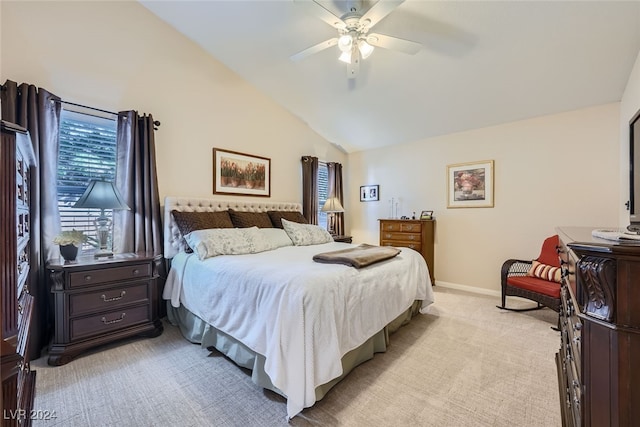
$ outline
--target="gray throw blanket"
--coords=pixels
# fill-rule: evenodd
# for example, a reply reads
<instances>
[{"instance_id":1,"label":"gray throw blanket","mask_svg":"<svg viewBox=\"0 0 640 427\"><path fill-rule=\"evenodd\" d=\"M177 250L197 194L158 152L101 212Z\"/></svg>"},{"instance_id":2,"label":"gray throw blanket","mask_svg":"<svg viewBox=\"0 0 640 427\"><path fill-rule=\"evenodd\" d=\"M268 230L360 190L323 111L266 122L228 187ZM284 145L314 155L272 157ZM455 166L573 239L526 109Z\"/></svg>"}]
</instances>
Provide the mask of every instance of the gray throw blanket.
<instances>
[{"instance_id":1,"label":"gray throw blanket","mask_svg":"<svg viewBox=\"0 0 640 427\"><path fill-rule=\"evenodd\" d=\"M324 263L345 264L356 268L360 268L395 257L401 252L398 248L387 246L383 247L366 244L361 244L359 246L342 250L320 253L313 256L313 260L317 262Z\"/></svg>"}]
</instances>

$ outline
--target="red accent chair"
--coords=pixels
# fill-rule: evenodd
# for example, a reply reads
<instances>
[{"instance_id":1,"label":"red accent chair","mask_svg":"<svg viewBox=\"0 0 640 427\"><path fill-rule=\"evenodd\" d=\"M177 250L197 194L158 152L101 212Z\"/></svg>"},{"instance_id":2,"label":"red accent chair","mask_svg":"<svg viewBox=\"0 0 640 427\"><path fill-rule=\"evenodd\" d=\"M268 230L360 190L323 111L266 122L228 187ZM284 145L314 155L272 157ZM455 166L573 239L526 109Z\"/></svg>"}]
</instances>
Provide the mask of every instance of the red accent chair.
<instances>
[{"instance_id":1,"label":"red accent chair","mask_svg":"<svg viewBox=\"0 0 640 427\"><path fill-rule=\"evenodd\" d=\"M514 311L527 311L540 309L546 306L559 313L561 303L560 296L560 283L526 275L533 265L532 261L509 259L502 264L501 275L501 285L502 289L501 298L502 305L497 307L502 309ZM560 260L557 252L559 243L558 235L554 235L546 239L543 243L539 257L534 261L553 267L561 267ZM515 296L531 300L537 303L536 307L526 308L510 308L506 307L506 296Z\"/></svg>"}]
</instances>

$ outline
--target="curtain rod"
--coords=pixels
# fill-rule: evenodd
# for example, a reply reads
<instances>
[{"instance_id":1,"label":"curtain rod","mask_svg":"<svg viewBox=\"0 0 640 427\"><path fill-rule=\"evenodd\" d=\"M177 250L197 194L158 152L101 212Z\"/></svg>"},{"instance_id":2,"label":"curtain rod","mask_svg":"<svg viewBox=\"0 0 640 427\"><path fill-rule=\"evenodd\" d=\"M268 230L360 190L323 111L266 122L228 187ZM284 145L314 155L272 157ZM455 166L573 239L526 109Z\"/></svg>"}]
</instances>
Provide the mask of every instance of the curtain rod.
<instances>
[{"instance_id":1,"label":"curtain rod","mask_svg":"<svg viewBox=\"0 0 640 427\"><path fill-rule=\"evenodd\" d=\"M118 116L118 113L93 107L88 106L71 102L62 100L53 100L56 102L75 106L83 108L85 108L97 111ZM153 126L160 126L162 122L155 120L154 120L153 124L155 125Z\"/></svg>"}]
</instances>

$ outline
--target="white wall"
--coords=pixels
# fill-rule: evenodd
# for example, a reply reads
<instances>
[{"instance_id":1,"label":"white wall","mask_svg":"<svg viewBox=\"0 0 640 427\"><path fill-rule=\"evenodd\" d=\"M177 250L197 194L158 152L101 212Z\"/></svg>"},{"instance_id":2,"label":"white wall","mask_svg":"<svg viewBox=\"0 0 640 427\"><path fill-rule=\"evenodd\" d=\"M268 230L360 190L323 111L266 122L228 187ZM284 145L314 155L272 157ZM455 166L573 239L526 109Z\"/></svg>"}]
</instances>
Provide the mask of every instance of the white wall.
<instances>
[{"instance_id":1,"label":"white wall","mask_svg":"<svg viewBox=\"0 0 640 427\"><path fill-rule=\"evenodd\" d=\"M557 225L615 226L618 220L619 202L619 103L613 103L596 107L438 137L410 144L350 154L348 181L352 187L349 214L352 234L357 242L377 243L379 235L377 219L390 216L389 200L392 196L401 203L400 215L411 216L413 211L434 210L436 222L435 275L437 282L476 287L491 291L500 290L500 265L508 258L531 259L537 257L543 238L553 234ZM446 165L491 159L495 161L495 208L446 209ZM356 187L366 184L380 184L380 202L359 202Z\"/></svg>"},{"instance_id":2,"label":"white wall","mask_svg":"<svg viewBox=\"0 0 640 427\"><path fill-rule=\"evenodd\" d=\"M152 113L162 124L156 134L157 156L160 195L212 196L212 147L224 148L271 158L272 176L272 200L302 202L300 155L314 155L324 160L346 163L346 156L312 130L304 123L286 111L136 2L4 2L0 3L1 34L0 82L10 79L19 83L28 82L47 89L65 100L112 111L135 109L142 113Z\"/></svg>"}]
</instances>

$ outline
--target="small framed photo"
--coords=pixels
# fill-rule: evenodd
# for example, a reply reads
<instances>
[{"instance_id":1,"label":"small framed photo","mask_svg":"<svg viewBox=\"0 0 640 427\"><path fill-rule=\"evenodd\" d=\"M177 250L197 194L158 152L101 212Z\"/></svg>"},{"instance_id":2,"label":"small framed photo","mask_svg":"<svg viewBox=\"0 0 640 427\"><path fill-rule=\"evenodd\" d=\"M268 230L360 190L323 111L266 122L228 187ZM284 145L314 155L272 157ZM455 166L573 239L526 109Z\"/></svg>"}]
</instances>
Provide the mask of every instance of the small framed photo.
<instances>
[{"instance_id":1,"label":"small framed photo","mask_svg":"<svg viewBox=\"0 0 640 427\"><path fill-rule=\"evenodd\" d=\"M424 210L421 212L420 219L423 220L429 220L433 219L433 212L432 210L428 211L429 210Z\"/></svg>"},{"instance_id":2,"label":"small framed photo","mask_svg":"<svg viewBox=\"0 0 640 427\"><path fill-rule=\"evenodd\" d=\"M379 199L379 185L368 185L360 187L360 202L376 201L380 200Z\"/></svg>"},{"instance_id":3,"label":"small framed photo","mask_svg":"<svg viewBox=\"0 0 640 427\"><path fill-rule=\"evenodd\" d=\"M447 208L469 208L494 207L494 161L492 160L455 164L447 166L447 189L448 195L447 204Z\"/></svg>"}]
</instances>

